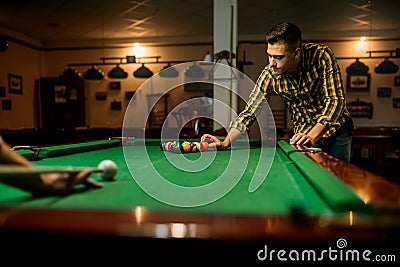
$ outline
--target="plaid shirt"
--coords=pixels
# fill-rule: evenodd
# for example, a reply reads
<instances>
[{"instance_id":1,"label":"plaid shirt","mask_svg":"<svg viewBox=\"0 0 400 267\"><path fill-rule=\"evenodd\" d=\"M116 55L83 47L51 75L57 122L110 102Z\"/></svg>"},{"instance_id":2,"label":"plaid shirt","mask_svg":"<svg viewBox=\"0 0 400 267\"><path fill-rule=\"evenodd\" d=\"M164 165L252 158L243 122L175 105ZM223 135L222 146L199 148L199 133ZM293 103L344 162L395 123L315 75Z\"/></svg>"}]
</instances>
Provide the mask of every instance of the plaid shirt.
<instances>
[{"instance_id":1,"label":"plaid shirt","mask_svg":"<svg viewBox=\"0 0 400 267\"><path fill-rule=\"evenodd\" d=\"M262 105L269 101L271 95L275 94L280 96L288 109L293 123L295 133L301 132L307 134L313 127L317 123L321 123L327 128L322 137L326 138L335 132L350 116L346 106L344 89L339 66L336 61L332 50L325 45L309 43L301 44L301 59L298 68L298 74L286 73L275 77L271 72L269 66L265 67L257 80L256 85L251 93L246 107L238 116L235 120L230 123L230 127L235 128L244 133L249 130L255 119L255 114L260 111Z\"/></svg>"}]
</instances>

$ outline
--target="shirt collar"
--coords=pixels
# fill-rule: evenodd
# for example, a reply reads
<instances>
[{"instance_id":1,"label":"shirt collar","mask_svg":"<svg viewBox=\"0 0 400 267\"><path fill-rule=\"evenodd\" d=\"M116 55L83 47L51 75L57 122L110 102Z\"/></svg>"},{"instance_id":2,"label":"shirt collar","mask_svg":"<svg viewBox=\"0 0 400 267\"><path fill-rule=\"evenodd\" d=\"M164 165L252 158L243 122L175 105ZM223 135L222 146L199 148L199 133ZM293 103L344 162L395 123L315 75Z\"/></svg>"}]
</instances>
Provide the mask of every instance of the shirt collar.
<instances>
[{"instance_id":1,"label":"shirt collar","mask_svg":"<svg viewBox=\"0 0 400 267\"><path fill-rule=\"evenodd\" d=\"M301 72L309 68L310 67L310 63L308 59L307 60L305 45L302 43L300 46L300 60L298 68L299 72Z\"/></svg>"}]
</instances>

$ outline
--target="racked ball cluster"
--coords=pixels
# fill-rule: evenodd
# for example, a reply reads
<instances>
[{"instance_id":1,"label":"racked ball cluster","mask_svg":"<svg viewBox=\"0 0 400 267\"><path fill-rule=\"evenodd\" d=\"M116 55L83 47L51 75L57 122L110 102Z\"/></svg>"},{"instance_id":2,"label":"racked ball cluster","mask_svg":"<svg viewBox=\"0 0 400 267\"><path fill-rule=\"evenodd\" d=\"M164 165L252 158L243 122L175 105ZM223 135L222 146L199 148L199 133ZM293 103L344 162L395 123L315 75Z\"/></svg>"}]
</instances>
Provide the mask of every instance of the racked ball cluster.
<instances>
[{"instance_id":1,"label":"racked ball cluster","mask_svg":"<svg viewBox=\"0 0 400 267\"><path fill-rule=\"evenodd\" d=\"M190 153L208 151L210 147L209 148L209 143L204 141L203 142L175 141L170 141L168 142L161 142L160 145L160 149L164 151L168 151L169 152L182 154L183 153Z\"/></svg>"}]
</instances>

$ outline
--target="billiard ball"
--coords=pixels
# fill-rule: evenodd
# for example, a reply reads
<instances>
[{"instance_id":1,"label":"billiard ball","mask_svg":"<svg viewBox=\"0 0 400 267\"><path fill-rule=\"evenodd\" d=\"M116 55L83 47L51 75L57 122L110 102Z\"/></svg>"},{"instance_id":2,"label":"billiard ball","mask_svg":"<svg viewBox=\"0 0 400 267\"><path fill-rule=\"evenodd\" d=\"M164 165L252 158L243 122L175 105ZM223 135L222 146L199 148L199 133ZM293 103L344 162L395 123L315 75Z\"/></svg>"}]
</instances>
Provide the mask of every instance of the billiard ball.
<instances>
[{"instance_id":1,"label":"billiard ball","mask_svg":"<svg viewBox=\"0 0 400 267\"><path fill-rule=\"evenodd\" d=\"M208 151L209 145L209 143L205 141L203 141L202 143L201 141L202 147L202 151Z\"/></svg>"},{"instance_id":2,"label":"billiard ball","mask_svg":"<svg viewBox=\"0 0 400 267\"><path fill-rule=\"evenodd\" d=\"M166 142L160 142L160 148L163 152L165 150Z\"/></svg>"},{"instance_id":3,"label":"billiard ball","mask_svg":"<svg viewBox=\"0 0 400 267\"><path fill-rule=\"evenodd\" d=\"M191 147L189 142L185 141L183 142L182 143L182 147L183 153L187 153L191 151Z\"/></svg>"},{"instance_id":4,"label":"billiard ball","mask_svg":"<svg viewBox=\"0 0 400 267\"><path fill-rule=\"evenodd\" d=\"M197 142L190 142L191 152L197 152L198 150L196 143Z\"/></svg>"},{"instance_id":5,"label":"billiard ball","mask_svg":"<svg viewBox=\"0 0 400 267\"><path fill-rule=\"evenodd\" d=\"M171 151L171 147L173 144L174 143L170 141L169 143L168 141L165 147L166 152L167 151Z\"/></svg>"},{"instance_id":6,"label":"billiard ball","mask_svg":"<svg viewBox=\"0 0 400 267\"><path fill-rule=\"evenodd\" d=\"M171 152L176 153L181 153L181 143L177 141L175 141L173 145L172 150Z\"/></svg>"},{"instance_id":7,"label":"billiard ball","mask_svg":"<svg viewBox=\"0 0 400 267\"><path fill-rule=\"evenodd\" d=\"M104 180L109 181L109 180L113 180L117 172L118 167L117 166L115 162L111 160L104 160L99 163L98 168L99 172L99 176Z\"/></svg>"}]
</instances>

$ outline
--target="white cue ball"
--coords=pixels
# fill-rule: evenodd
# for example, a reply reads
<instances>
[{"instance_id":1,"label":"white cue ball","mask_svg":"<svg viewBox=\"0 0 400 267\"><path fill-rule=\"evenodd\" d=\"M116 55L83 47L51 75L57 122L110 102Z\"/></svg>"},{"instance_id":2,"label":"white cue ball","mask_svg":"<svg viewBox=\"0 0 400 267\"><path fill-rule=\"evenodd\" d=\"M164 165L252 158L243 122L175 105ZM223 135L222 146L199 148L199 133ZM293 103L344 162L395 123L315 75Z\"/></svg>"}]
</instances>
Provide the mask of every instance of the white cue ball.
<instances>
[{"instance_id":1,"label":"white cue ball","mask_svg":"<svg viewBox=\"0 0 400 267\"><path fill-rule=\"evenodd\" d=\"M117 172L117 166L115 162L111 160L104 160L99 163L98 168L98 169L102 171L99 174L100 177L104 180L113 180Z\"/></svg>"}]
</instances>

